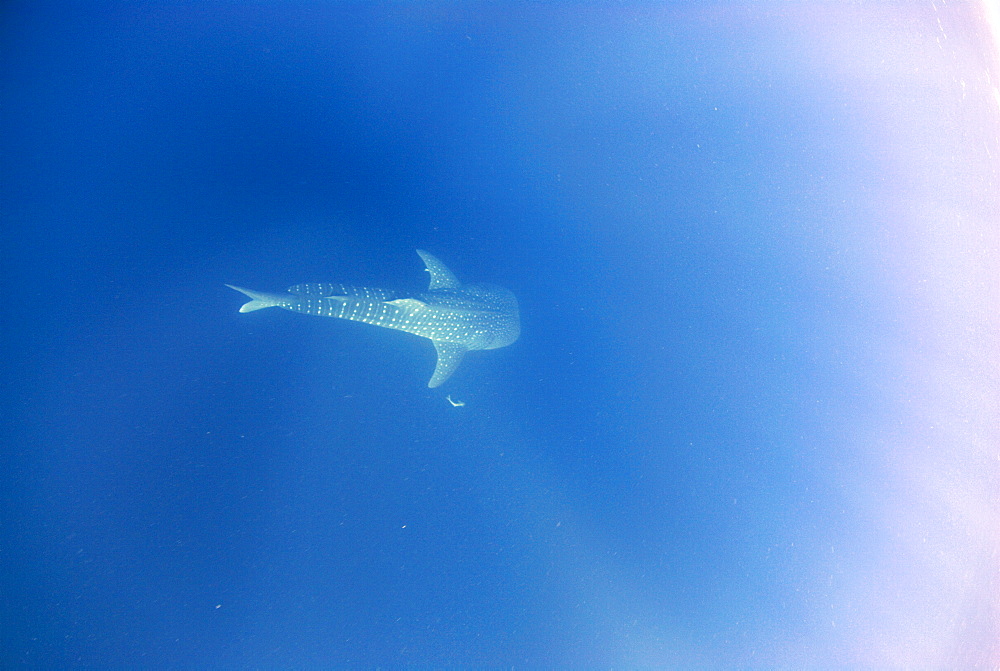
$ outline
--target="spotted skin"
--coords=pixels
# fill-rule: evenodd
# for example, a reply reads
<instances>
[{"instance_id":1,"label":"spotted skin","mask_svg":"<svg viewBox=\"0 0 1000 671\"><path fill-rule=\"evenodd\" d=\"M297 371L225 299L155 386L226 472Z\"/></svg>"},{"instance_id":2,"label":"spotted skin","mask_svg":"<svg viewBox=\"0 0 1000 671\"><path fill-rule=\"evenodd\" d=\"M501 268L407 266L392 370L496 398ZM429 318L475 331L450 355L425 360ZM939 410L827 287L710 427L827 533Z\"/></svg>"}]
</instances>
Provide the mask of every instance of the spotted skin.
<instances>
[{"instance_id":1,"label":"spotted skin","mask_svg":"<svg viewBox=\"0 0 1000 671\"><path fill-rule=\"evenodd\" d=\"M461 284L440 260L423 250L417 250L431 276L429 290L415 297L399 298L394 291L332 283L311 283L294 285L284 294L269 294L227 285L253 299L240 308L240 312L248 312L269 307L279 307L305 314L346 319L407 332L430 339L434 343L438 356L438 363L428 386L437 388L454 372L467 351L501 348L515 342L519 335L519 311L516 298L505 288L486 284Z\"/></svg>"}]
</instances>

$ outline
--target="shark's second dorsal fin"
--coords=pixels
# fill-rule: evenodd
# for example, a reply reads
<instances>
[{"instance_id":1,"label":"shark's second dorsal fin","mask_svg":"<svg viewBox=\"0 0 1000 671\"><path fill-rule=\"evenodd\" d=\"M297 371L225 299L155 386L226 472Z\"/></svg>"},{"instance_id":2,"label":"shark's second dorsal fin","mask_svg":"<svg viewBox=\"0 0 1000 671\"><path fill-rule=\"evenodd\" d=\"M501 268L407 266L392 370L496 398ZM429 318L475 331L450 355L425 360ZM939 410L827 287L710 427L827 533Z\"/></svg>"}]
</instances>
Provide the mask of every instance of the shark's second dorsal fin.
<instances>
[{"instance_id":1,"label":"shark's second dorsal fin","mask_svg":"<svg viewBox=\"0 0 1000 671\"><path fill-rule=\"evenodd\" d=\"M438 259L434 256L423 250L418 249L417 252L424 262L427 270L431 274L429 290L458 288L462 285L446 266Z\"/></svg>"},{"instance_id":2,"label":"shark's second dorsal fin","mask_svg":"<svg viewBox=\"0 0 1000 671\"><path fill-rule=\"evenodd\" d=\"M427 386L433 388L437 387L447 380L457 368L465 354L468 350L466 346L440 341L432 341L436 349L438 357L436 368Z\"/></svg>"}]
</instances>

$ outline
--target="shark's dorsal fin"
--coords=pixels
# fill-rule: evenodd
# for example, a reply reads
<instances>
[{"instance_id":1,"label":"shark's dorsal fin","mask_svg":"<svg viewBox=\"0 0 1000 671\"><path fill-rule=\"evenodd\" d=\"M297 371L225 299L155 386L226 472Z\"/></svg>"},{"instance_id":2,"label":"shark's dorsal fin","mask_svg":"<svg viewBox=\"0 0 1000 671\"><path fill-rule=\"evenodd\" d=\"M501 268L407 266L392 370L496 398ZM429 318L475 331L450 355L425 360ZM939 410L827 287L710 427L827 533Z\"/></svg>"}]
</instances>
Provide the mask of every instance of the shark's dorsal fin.
<instances>
[{"instance_id":1,"label":"shark's dorsal fin","mask_svg":"<svg viewBox=\"0 0 1000 671\"><path fill-rule=\"evenodd\" d=\"M467 346L440 341L432 341L436 349L438 357L436 368L427 386L433 388L439 386L448 379L459 365L468 349Z\"/></svg>"},{"instance_id":2,"label":"shark's dorsal fin","mask_svg":"<svg viewBox=\"0 0 1000 671\"><path fill-rule=\"evenodd\" d=\"M458 288L462 285L446 266L434 256L423 250L418 249L417 252L425 263L426 269L431 274L429 290Z\"/></svg>"}]
</instances>

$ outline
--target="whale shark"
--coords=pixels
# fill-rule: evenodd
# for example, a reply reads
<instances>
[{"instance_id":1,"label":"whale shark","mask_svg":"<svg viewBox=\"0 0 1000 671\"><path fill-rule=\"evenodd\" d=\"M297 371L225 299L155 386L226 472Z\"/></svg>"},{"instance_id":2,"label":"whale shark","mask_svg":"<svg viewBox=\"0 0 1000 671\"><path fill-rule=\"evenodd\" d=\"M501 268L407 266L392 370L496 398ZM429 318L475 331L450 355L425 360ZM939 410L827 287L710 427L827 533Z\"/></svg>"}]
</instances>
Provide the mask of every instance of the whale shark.
<instances>
[{"instance_id":1,"label":"whale shark","mask_svg":"<svg viewBox=\"0 0 1000 671\"><path fill-rule=\"evenodd\" d=\"M437 364L428 384L432 388L440 386L453 374L467 351L496 349L512 344L520 335L519 308L515 296L505 288L488 284L462 284L440 260L426 251L417 249L430 275L429 290L414 297L399 297L395 291L333 283L305 283L289 287L285 293L268 293L255 291L232 285L226 285L252 299L240 308L239 312L245 313L271 307L278 307L305 314L351 320L410 333L432 340L437 353Z\"/></svg>"}]
</instances>

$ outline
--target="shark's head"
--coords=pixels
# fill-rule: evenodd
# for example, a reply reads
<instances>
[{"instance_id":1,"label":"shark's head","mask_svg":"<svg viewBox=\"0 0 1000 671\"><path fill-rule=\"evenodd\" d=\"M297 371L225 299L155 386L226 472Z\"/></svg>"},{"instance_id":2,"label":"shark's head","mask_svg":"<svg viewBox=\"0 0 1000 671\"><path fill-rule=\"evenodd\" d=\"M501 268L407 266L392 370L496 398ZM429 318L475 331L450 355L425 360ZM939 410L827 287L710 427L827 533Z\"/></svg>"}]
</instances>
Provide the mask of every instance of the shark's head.
<instances>
[{"instance_id":1,"label":"shark's head","mask_svg":"<svg viewBox=\"0 0 1000 671\"><path fill-rule=\"evenodd\" d=\"M494 321L488 331L478 338L471 349L494 349L504 347L513 343L518 339L520 334L519 309L517 300L513 294L505 288L489 284L470 284L463 286L463 290L477 296L483 304L488 306L491 313L494 313Z\"/></svg>"}]
</instances>

